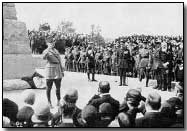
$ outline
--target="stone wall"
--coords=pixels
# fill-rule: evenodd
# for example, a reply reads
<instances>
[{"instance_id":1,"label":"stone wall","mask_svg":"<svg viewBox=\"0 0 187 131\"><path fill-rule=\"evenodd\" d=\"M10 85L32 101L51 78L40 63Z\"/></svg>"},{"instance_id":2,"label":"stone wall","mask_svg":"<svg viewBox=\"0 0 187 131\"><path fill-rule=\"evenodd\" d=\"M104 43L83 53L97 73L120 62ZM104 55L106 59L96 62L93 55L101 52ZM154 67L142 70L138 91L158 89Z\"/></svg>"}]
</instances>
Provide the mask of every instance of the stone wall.
<instances>
[{"instance_id":1,"label":"stone wall","mask_svg":"<svg viewBox=\"0 0 187 131\"><path fill-rule=\"evenodd\" d=\"M31 54L31 50L29 46L29 42L26 25L24 22L17 21L16 12L15 4L13 3L3 3L3 54Z\"/></svg>"}]
</instances>

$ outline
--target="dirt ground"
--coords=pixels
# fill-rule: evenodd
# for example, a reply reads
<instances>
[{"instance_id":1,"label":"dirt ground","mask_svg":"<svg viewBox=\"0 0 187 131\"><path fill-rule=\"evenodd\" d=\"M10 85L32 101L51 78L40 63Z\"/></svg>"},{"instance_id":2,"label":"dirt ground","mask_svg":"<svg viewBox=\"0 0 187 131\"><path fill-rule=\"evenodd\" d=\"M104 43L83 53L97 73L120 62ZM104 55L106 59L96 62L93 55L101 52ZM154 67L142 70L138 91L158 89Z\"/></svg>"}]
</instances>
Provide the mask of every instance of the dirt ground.
<instances>
[{"instance_id":1,"label":"dirt ground","mask_svg":"<svg viewBox=\"0 0 187 131\"><path fill-rule=\"evenodd\" d=\"M96 78L97 82L90 82L87 80L87 76L85 73L65 72L65 76L62 81L61 88L61 96L63 97L64 94L68 88L76 88L78 91L79 97L77 102L77 106L81 108L83 108L87 103L92 96L97 93L99 80L100 81L109 81L111 86L111 88L110 92L113 97L121 102L122 102L129 88L141 88L142 90L142 95L146 97L150 92L154 91L158 92L161 96L162 98L162 102L167 99L175 95L174 92L160 91L153 89L152 88L152 87L155 83L154 79L150 81L150 87L145 87L145 80L144 80L140 83L137 78L128 78L128 86L118 86L119 84L119 77L115 76L97 75L96 74ZM15 90L11 91L3 91L3 98L9 98L14 101L21 107L23 104L22 95L20 94L24 91L22 90ZM47 101L46 94L46 90L44 89L33 89L36 94L36 101ZM54 86L51 93L52 95L52 104L56 106L56 103L55 86ZM28 89L26 90L30 90L32 89Z\"/></svg>"}]
</instances>

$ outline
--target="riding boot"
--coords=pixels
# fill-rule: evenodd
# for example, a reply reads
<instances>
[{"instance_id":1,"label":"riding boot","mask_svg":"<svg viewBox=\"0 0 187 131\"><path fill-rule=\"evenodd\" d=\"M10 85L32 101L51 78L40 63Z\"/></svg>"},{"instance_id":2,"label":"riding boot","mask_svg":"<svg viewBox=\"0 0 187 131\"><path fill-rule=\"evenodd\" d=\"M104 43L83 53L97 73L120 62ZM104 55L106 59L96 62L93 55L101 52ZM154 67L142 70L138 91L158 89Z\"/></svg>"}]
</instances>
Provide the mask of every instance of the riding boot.
<instances>
[{"instance_id":1,"label":"riding boot","mask_svg":"<svg viewBox=\"0 0 187 131\"><path fill-rule=\"evenodd\" d=\"M87 73L88 79L89 82L90 80L90 73Z\"/></svg>"},{"instance_id":2,"label":"riding boot","mask_svg":"<svg viewBox=\"0 0 187 131\"><path fill-rule=\"evenodd\" d=\"M123 86L127 86L126 81L126 76L123 76Z\"/></svg>"},{"instance_id":3,"label":"riding boot","mask_svg":"<svg viewBox=\"0 0 187 131\"><path fill-rule=\"evenodd\" d=\"M119 86L122 86L122 76L120 76L120 82Z\"/></svg>"}]
</instances>

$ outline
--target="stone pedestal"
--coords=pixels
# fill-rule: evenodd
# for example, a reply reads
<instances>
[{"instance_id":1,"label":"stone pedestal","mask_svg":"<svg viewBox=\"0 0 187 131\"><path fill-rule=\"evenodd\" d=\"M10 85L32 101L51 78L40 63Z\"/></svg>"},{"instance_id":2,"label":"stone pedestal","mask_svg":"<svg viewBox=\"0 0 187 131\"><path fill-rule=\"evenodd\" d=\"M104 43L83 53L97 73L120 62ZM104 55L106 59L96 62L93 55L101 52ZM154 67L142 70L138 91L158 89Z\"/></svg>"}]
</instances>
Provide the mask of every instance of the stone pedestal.
<instances>
[{"instance_id":1,"label":"stone pedestal","mask_svg":"<svg viewBox=\"0 0 187 131\"><path fill-rule=\"evenodd\" d=\"M3 54L31 54L31 50L29 46L29 42L28 35L26 27L26 24L23 22L17 21L16 12L15 4L13 3L3 3Z\"/></svg>"}]
</instances>

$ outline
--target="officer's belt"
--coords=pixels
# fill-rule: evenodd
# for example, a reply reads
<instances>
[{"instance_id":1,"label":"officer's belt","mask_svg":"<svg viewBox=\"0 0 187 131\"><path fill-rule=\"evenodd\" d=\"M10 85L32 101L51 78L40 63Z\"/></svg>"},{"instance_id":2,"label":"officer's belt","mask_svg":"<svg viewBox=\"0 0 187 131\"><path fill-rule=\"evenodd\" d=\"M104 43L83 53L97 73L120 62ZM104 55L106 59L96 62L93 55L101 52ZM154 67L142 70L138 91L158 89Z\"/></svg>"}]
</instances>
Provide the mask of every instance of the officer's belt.
<instances>
[{"instance_id":1,"label":"officer's belt","mask_svg":"<svg viewBox=\"0 0 187 131\"><path fill-rule=\"evenodd\" d=\"M50 62L50 64L59 64L59 62Z\"/></svg>"}]
</instances>

